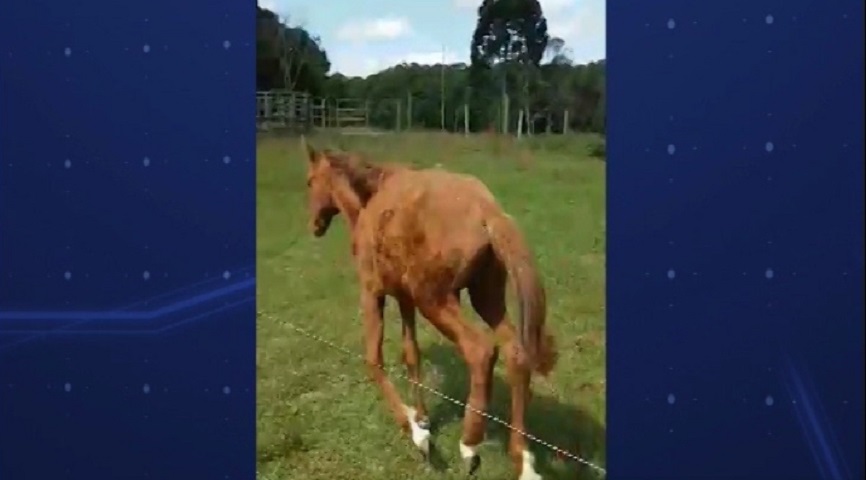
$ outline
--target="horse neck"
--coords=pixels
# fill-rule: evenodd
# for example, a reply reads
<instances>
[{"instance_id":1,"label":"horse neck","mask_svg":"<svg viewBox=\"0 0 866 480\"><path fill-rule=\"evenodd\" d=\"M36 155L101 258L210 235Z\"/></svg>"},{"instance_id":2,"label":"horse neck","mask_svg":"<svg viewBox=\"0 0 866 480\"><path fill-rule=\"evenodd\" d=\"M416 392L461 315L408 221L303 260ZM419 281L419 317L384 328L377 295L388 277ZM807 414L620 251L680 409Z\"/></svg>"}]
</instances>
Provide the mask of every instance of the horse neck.
<instances>
[{"instance_id":1,"label":"horse neck","mask_svg":"<svg viewBox=\"0 0 866 480\"><path fill-rule=\"evenodd\" d=\"M345 182L340 182L341 184L334 193L334 197L337 207L349 223L350 229L354 230L355 225L360 212L364 206L360 195L347 184L342 184Z\"/></svg>"},{"instance_id":2,"label":"horse neck","mask_svg":"<svg viewBox=\"0 0 866 480\"><path fill-rule=\"evenodd\" d=\"M378 191L383 181L390 172L382 168L368 165L365 169L356 169L349 167L344 171L341 181L337 182L334 196L338 207L353 229L361 211L369 201Z\"/></svg>"}]
</instances>

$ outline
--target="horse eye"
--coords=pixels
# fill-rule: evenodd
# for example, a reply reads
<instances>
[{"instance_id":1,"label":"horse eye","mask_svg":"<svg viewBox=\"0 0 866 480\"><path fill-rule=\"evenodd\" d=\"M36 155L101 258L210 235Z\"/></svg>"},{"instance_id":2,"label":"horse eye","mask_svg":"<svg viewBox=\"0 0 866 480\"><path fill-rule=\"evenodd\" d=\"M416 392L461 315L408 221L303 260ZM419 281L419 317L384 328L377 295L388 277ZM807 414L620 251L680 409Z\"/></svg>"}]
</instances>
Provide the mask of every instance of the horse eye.
<instances>
[{"instance_id":1,"label":"horse eye","mask_svg":"<svg viewBox=\"0 0 866 480\"><path fill-rule=\"evenodd\" d=\"M308 187L310 187L312 183L312 179L308 178L306 181L307 188Z\"/></svg>"}]
</instances>

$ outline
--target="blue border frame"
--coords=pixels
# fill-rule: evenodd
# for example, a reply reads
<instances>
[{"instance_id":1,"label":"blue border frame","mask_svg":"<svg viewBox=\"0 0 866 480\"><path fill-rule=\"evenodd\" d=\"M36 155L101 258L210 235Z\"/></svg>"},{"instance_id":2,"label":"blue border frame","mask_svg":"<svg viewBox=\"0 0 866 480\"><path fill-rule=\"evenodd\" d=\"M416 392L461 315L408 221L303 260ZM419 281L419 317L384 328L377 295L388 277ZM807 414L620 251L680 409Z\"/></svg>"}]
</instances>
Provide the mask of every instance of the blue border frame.
<instances>
[{"instance_id":1,"label":"blue border frame","mask_svg":"<svg viewBox=\"0 0 866 480\"><path fill-rule=\"evenodd\" d=\"M116 3L5 0L0 6L0 478L255 478L255 253L254 4L223 1Z\"/></svg>"},{"instance_id":2,"label":"blue border frame","mask_svg":"<svg viewBox=\"0 0 866 480\"><path fill-rule=\"evenodd\" d=\"M863 110L863 3L850 0L832 3L801 0L726 3L680 2L609 2L608 468L610 478L861 478L863 474ZM0 6L0 475L4 478L254 478L254 257L253 6L238 2L186 2L115 5L6 0Z\"/></svg>"},{"instance_id":3,"label":"blue border frame","mask_svg":"<svg viewBox=\"0 0 866 480\"><path fill-rule=\"evenodd\" d=\"M863 478L864 418L864 207L864 94L863 1L788 0L725 2L666 1L634 2L608 1L608 462L610 479L673 478L824 478Z\"/></svg>"}]
</instances>

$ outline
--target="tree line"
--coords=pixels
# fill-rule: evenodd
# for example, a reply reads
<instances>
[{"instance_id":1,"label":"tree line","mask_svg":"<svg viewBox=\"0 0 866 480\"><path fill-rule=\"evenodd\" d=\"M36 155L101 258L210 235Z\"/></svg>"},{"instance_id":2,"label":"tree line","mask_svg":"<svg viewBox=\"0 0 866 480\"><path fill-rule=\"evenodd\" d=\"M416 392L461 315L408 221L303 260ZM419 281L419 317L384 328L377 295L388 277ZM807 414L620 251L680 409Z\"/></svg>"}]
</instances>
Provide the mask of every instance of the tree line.
<instances>
[{"instance_id":1,"label":"tree line","mask_svg":"<svg viewBox=\"0 0 866 480\"><path fill-rule=\"evenodd\" d=\"M319 38L305 28L258 6L257 14L257 90L285 89L307 92L316 97L330 99L349 98L369 101L371 125L391 129L398 120L406 127L410 118L412 127L461 131L467 126L470 131L500 130L504 121L509 131L585 131L605 133L605 60L579 65L572 60L569 47L563 40L549 35L546 19L537 0L482 0L478 8L476 27L471 38L467 40L470 62L444 65L399 64L365 77L352 77L330 72L331 64Z\"/></svg>"}]
</instances>

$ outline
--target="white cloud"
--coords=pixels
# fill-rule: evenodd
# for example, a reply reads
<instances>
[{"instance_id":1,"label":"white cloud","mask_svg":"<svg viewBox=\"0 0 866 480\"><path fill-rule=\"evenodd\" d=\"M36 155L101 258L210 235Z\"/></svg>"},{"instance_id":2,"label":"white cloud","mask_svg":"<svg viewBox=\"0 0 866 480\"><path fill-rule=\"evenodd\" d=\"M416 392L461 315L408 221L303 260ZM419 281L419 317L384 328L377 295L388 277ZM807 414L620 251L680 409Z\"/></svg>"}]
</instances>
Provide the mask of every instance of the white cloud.
<instances>
[{"instance_id":1,"label":"white cloud","mask_svg":"<svg viewBox=\"0 0 866 480\"><path fill-rule=\"evenodd\" d=\"M606 16L603 2L598 1L595 1L582 5L571 12L558 18L548 19L548 28L551 35L573 40L603 37L605 33L605 28Z\"/></svg>"},{"instance_id":2,"label":"white cloud","mask_svg":"<svg viewBox=\"0 0 866 480\"><path fill-rule=\"evenodd\" d=\"M262 8L269 10L275 13L280 17L287 17L289 9L283 0L257 0L257 5Z\"/></svg>"},{"instance_id":3,"label":"white cloud","mask_svg":"<svg viewBox=\"0 0 866 480\"><path fill-rule=\"evenodd\" d=\"M272 11L276 11L277 7L277 2L274 0L258 0L257 5L262 8L265 9Z\"/></svg>"},{"instance_id":4,"label":"white cloud","mask_svg":"<svg viewBox=\"0 0 866 480\"><path fill-rule=\"evenodd\" d=\"M389 17L384 18L354 21L345 24L337 30L337 38L342 41L359 42L389 40L393 40L408 35L411 31L411 27L408 19L401 17Z\"/></svg>"},{"instance_id":5,"label":"white cloud","mask_svg":"<svg viewBox=\"0 0 866 480\"><path fill-rule=\"evenodd\" d=\"M576 0L538 0L542 7L542 11L547 18L550 19L549 15L556 14L568 9L578 3Z\"/></svg>"},{"instance_id":6,"label":"white cloud","mask_svg":"<svg viewBox=\"0 0 866 480\"><path fill-rule=\"evenodd\" d=\"M604 0L585 0L574 8L570 8L553 18L548 17L548 31L551 36L562 38L568 48L577 54L575 60L581 63L588 61L601 59L605 57L606 29L606 10Z\"/></svg>"}]
</instances>

